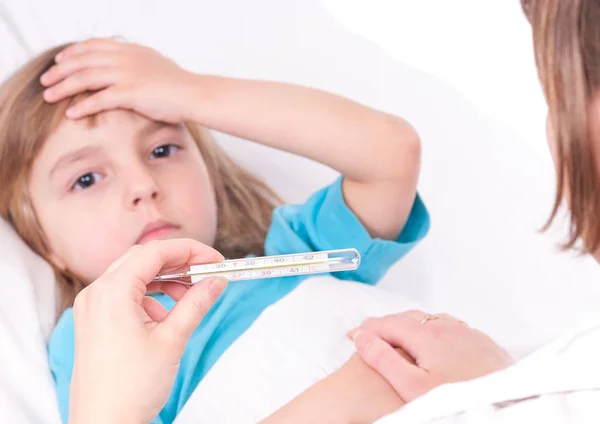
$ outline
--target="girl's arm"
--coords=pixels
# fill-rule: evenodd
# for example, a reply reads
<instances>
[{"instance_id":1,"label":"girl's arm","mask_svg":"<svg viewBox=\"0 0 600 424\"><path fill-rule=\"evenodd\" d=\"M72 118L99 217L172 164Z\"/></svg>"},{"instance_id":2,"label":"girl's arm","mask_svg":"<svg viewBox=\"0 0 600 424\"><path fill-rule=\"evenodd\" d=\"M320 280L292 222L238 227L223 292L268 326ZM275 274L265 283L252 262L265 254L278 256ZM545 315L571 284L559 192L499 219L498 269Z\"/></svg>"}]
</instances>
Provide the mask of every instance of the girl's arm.
<instances>
[{"instance_id":1,"label":"girl's arm","mask_svg":"<svg viewBox=\"0 0 600 424\"><path fill-rule=\"evenodd\" d=\"M396 239L404 227L415 199L420 162L420 140L414 129L403 119L366 107L344 98L315 89L283 83L243 80L212 76L197 75L188 101L192 120L210 128L309 158L329 166L344 175L343 191L346 202L374 238Z\"/></svg>"},{"instance_id":2,"label":"girl's arm","mask_svg":"<svg viewBox=\"0 0 600 424\"><path fill-rule=\"evenodd\" d=\"M129 109L155 120L175 123L190 119L207 127L310 158L333 168L344 175L343 191L346 202L373 237L396 239L404 227L415 199L420 157L420 140L413 128L400 118L374 110L338 96L313 89L284 83L252 81L192 74L149 48L107 39L94 39L67 47L56 58L57 64L41 77L41 83L48 88L43 97L51 103L85 91L100 91L66 112L69 117L78 118L111 109Z\"/></svg>"},{"instance_id":3,"label":"girl's arm","mask_svg":"<svg viewBox=\"0 0 600 424\"><path fill-rule=\"evenodd\" d=\"M337 371L317 383L262 422L260 424L275 424L284 423L289 424L315 422L320 422L334 424L371 423L403 406L403 402L390 385L378 374L361 360L358 355L354 355L350 360Z\"/></svg>"}]
</instances>

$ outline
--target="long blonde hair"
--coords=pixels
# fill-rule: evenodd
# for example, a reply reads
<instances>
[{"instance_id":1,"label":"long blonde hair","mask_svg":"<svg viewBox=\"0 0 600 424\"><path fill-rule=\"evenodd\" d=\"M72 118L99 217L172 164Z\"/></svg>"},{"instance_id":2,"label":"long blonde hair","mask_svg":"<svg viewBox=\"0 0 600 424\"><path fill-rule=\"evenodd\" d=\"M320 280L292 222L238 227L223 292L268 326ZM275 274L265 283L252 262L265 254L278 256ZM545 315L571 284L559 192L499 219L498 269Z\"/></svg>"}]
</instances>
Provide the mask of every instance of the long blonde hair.
<instances>
[{"instance_id":1,"label":"long blonde hair","mask_svg":"<svg viewBox=\"0 0 600 424\"><path fill-rule=\"evenodd\" d=\"M570 232L564 248L574 247L580 238L583 242L583 251L595 252L600 246L600 176L596 159L598 151L590 132L588 115L590 107L598 93L600 84L600 0L521 0L522 7L532 26L534 47L538 72L549 108L549 116L555 141L558 182L554 207L547 226L551 225L564 199L570 208Z\"/></svg>"},{"instance_id":2,"label":"long blonde hair","mask_svg":"<svg viewBox=\"0 0 600 424\"><path fill-rule=\"evenodd\" d=\"M66 271L59 270L51 260L51 251L29 197L28 186L32 165L48 136L56 129L73 99L67 99L56 104L49 104L43 100L44 87L39 82L40 76L55 64L54 56L70 44L66 44L48 50L31 60L14 73L0 88L0 212L0 216L10 223L26 243L38 254L48 261L54 268L60 295L59 312L72 305L75 297L86 284ZM195 141L205 161L214 187L218 212L218 225L215 246L224 256L232 258L263 254L265 237L270 225L272 212L279 200L275 193L263 182L230 159L215 142L209 131L192 123L186 123L187 128Z\"/></svg>"}]
</instances>

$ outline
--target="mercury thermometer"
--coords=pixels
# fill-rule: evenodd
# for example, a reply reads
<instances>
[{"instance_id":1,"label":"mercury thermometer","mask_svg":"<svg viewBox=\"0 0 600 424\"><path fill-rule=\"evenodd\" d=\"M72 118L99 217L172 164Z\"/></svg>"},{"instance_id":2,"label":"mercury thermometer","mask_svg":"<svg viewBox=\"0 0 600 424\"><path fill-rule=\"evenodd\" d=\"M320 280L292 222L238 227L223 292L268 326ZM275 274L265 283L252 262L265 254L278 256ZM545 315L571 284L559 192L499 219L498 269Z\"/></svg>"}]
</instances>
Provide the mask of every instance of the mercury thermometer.
<instances>
[{"instance_id":1,"label":"mercury thermometer","mask_svg":"<svg viewBox=\"0 0 600 424\"><path fill-rule=\"evenodd\" d=\"M360 255L356 249L335 250L259 257L249 257L242 259L227 260L218 263L189 266L189 271L173 274L158 275L153 281L175 281L189 285L195 284L207 278L223 277L231 281L250 280L334 272L356 270L360 264Z\"/></svg>"}]
</instances>

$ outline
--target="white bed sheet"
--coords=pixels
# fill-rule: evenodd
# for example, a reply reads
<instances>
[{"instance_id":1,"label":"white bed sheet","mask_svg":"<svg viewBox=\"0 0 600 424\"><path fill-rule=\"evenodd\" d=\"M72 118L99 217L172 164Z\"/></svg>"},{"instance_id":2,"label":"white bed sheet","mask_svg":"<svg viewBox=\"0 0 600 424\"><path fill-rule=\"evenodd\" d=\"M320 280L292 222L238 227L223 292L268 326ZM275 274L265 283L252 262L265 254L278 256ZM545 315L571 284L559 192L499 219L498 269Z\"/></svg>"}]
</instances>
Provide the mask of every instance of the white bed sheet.
<instances>
[{"instance_id":1,"label":"white bed sheet","mask_svg":"<svg viewBox=\"0 0 600 424\"><path fill-rule=\"evenodd\" d=\"M590 260L558 252L554 243L558 238L537 233L551 207L553 192L552 166L546 153L515 134L515 127L504 124L509 104L493 110L476 101L485 97L485 85L477 86L478 97L468 100L455 89L453 77L444 78L444 66L436 67L434 76L392 57L376 45L339 25L319 0L196 1L82 1L4 0L0 5L0 75L1 79L32 54L57 43L94 36L118 35L155 47L193 71L244 77L285 80L324 88L406 117L416 126L422 136L424 151L420 190L432 215L433 228L426 241L389 273L383 285L427 307L431 311L450 311L486 331L517 355L521 355L556 337L576 323L590 318L600 301L597 265ZM226 136L219 137L231 154L263 177L290 201L301 201L311 192L335 178L333 171L309 161ZM2 277L0 287L5 296L15 292L12 309L1 309L14 322L22 321L22 333L40 337L39 324L29 319L39 312L35 296L19 294L12 284L31 284L31 277L13 278ZM464 64L464 76L455 86L466 92L470 72L477 72L478 54L467 55L472 46L465 42L451 46L440 44L439 49L455 48ZM455 29L468 26L473 17L468 12L469 1L455 1L444 13ZM0 393L8 393L7 402L19 409L7 376L28 363L14 355L10 360L16 366L0 368ZM0 261L12 264L12 235L2 229ZM15 339L11 332L0 332L2 359ZM505 14L507 29L524 23L515 8L515 18ZM399 0L405 17L416 8L411 0ZM531 78L531 63L515 62L515 66L525 70L525 78ZM503 74L494 75L491 67L489 77L493 84L503 84ZM51 297L38 295L38 299L47 312ZM485 33L485 27L476 35L479 40L497 35ZM542 127L544 123L532 118L532 128ZM536 118L544 115L540 108L531 111ZM39 318L45 323L52 319L44 312ZM514 37L506 42L530 43ZM39 348L39 342L29 344L27 349ZM413 37L410 42L418 45L420 37ZM37 278L38 287L48 287Z\"/></svg>"},{"instance_id":2,"label":"white bed sheet","mask_svg":"<svg viewBox=\"0 0 600 424\"><path fill-rule=\"evenodd\" d=\"M332 277L317 276L307 280L285 298L266 309L247 331L230 346L200 383L176 419L174 424L221 423L256 423L270 415L301 393L339 368L355 353L354 344L346 337L348 330L358 326L364 319L418 308L399 293L363 284L338 280Z\"/></svg>"}]
</instances>

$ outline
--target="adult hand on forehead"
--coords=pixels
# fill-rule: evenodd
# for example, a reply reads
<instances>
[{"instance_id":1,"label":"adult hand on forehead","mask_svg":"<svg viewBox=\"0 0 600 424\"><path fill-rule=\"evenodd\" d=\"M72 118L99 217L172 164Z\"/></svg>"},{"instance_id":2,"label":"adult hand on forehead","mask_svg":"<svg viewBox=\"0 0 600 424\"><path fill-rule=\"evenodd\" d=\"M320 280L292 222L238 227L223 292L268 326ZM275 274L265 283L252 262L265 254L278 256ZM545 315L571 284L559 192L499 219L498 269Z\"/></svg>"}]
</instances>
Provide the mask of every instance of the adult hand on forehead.
<instances>
[{"instance_id":1,"label":"adult hand on forehead","mask_svg":"<svg viewBox=\"0 0 600 424\"><path fill-rule=\"evenodd\" d=\"M221 279L205 280L191 287L172 282L153 283L152 279L160 272L171 272L193 264L221 262L224 258L213 249L194 240L180 239L153 242L133 248L76 297L74 308L75 332L75 362L71 388L70 422L78 423L137 422L150 422L162 408L167 400L177 373L181 356L189 338L224 289L226 282ZM161 291L178 301L170 313L159 302L145 295L147 291Z\"/></svg>"},{"instance_id":2,"label":"adult hand on forehead","mask_svg":"<svg viewBox=\"0 0 600 424\"><path fill-rule=\"evenodd\" d=\"M371 318L350 333L362 359L374 369L392 385L400 397L407 403L442 384L469 380L486 375L510 366L513 362L509 354L483 333L470 327L465 323L447 314L429 315L421 311L416 310L379 318ZM394 348L403 350L407 355L399 355Z\"/></svg>"},{"instance_id":3,"label":"adult hand on forehead","mask_svg":"<svg viewBox=\"0 0 600 424\"><path fill-rule=\"evenodd\" d=\"M95 114L102 111L117 109L131 110L153 120L171 123L177 123L192 119L186 115L190 112L196 79L194 74L179 67L176 63L150 48L130 43L120 42L110 39L92 39L68 46L55 57L56 64L41 76L40 81L45 88L44 98L47 102L54 103L86 91L98 91L67 110L67 117L76 119Z\"/></svg>"}]
</instances>

